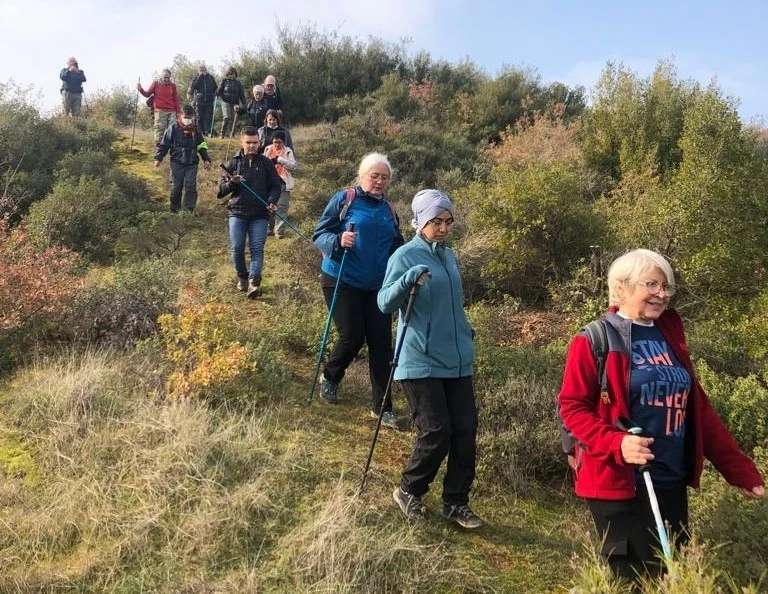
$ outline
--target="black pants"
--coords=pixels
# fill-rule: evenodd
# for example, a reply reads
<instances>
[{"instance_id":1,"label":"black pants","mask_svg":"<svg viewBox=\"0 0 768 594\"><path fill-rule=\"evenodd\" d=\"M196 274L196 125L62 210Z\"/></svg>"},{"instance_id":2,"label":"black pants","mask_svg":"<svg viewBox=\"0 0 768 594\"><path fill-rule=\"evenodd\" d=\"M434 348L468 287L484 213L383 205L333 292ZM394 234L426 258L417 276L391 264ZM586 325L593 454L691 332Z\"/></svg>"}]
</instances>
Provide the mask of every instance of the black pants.
<instances>
[{"instance_id":1,"label":"black pants","mask_svg":"<svg viewBox=\"0 0 768 594\"><path fill-rule=\"evenodd\" d=\"M212 135L213 102L205 102L205 103L198 101L195 105L196 120L199 128L202 134L207 137Z\"/></svg>"},{"instance_id":2,"label":"black pants","mask_svg":"<svg viewBox=\"0 0 768 594\"><path fill-rule=\"evenodd\" d=\"M637 488L637 496L631 500L615 501L592 499L587 500L599 536L602 540L602 554L606 557L611 568L615 575L632 580L643 574L658 576L663 568L659 561L661 549L652 512L644 482L639 478ZM688 541L688 502L686 486L672 488L654 487L662 518L669 525L670 539L678 546Z\"/></svg>"},{"instance_id":3,"label":"black pants","mask_svg":"<svg viewBox=\"0 0 768 594\"><path fill-rule=\"evenodd\" d=\"M368 346L369 373L372 386L372 399L371 410L379 412L384 398L393 356L392 341L392 315L380 312L377 303L377 290L367 291L343 285L339 289L335 305L332 314L339 336L324 368L324 377L338 384L343 378L346 370L366 342ZM330 309L334 287L323 286L323 292L326 303ZM391 397L384 405L384 411L392 411Z\"/></svg>"},{"instance_id":4,"label":"black pants","mask_svg":"<svg viewBox=\"0 0 768 594\"><path fill-rule=\"evenodd\" d=\"M447 503L463 505L468 503L470 490L475 474L476 452L477 412L473 387L472 376L453 379L429 378L401 381L417 432L415 446L402 475L401 486L404 491L420 497L425 494L434 479L443 460L448 456L447 467L443 483L442 500Z\"/></svg>"},{"instance_id":5,"label":"black pants","mask_svg":"<svg viewBox=\"0 0 768 594\"><path fill-rule=\"evenodd\" d=\"M197 201L197 178L198 164L187 165L171 161L170 169L171 175L170 212L178 212L180 208L188 212L193 212ZM183 204L182 201L182 190L184 195Z\"/></svg>"}]
</instances>

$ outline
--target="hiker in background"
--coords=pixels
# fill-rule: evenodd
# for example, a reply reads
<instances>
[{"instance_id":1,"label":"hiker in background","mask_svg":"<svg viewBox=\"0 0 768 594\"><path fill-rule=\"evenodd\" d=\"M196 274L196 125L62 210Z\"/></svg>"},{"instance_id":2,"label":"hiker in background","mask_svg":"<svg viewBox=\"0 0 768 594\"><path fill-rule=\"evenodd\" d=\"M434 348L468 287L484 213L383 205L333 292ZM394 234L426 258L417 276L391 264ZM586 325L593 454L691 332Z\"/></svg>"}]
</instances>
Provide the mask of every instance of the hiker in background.
<instances>
[{"instance_id":1,"label":"hiker in background","mask_svg":"<svg viewBox=\"0 0 768 594\"><path fill-rule=\"evenodd\" d=\"M378 420L383 403L382 425L398 428L391 401L383 402L393 354L391 329L392 315L380 312L377 303L377 295L383 280L388 258L404 241L399 228L399 221L391 205L386 201L384 194L392 178L392 168L386 156L378 153L371 153L363 158L358 169L358 175L353 188L341 190L330 199L314 231L313 241L323 255L321 267L321 285L326 303L330 310L335 287L339 284L335 306L330 312L339 335L322 372L320 396L325 402L334 403L338 401L338 389L347 369L364 344L368 344L368 362L372 393L370 416ZM343 269L340 263L346 250Z\"/></svg>"},{"instance_id":2,"label":"hiker in background","mask_svg":"<svg viewBox=\"0 0 768 594\"><path fill-rule=\"evenodd\" d=\"M74 56L69 56L66 61L66 67L60 71L60 77L62 84L60 91L62 98L63 115L70 117L78 117L81 112L83 93L83 89L82 85L86 80L85 73L79 69L78 63Z\"/></svg>"},{"instance_id":3,"label":"hiker in background","mask_svg":"<svg viewBox=\"0 0 768 594\"><path fill-rule=\"evenodd\" d=\"M289 207L291 190L294 186L294 180L291 172L296 168L297 163L291 148L285 145L285 135L283 131L279 130L273 134L273 142L265 148L264 155L274 163L278 174L282 180L282 189L276 212L286 218ZM282 218L276 217L275 213L270 213L268 234L274 234L275 239L281 239L284 235L285 222Z\"/></svg>"},{"instance_id":4,"label":"hiker in background","mask_svg":"<svg viewBox=\"0 0 768 594\"><path fill-rule=\"evenodd\" d=\"M172 75L170 69L164 68L161 72L160 77L152 82L148 89L145 91L139 82L136 86L137 90L145 97L153 99L155 144L159 145L164 133L168 127L176 121L177 115L181 113L181 107L176 85L171 80Z\"/></svg>"},{"instance_id":5,"label":"hiker in background","mask_svg":"<svg viewBox=\"0 0 768 594\"><path fill-rule=\"evenodd\" d=\"M237 79L237 70L233 67L229 67L225 72L225 78L222 80L216 93L221 100L221 105L223 118L220 137L223 138L233 135L235 123L242 105L245 106L246 100L242 84Z\"/></svg>"},{"instance_id":6,"label":"hiker in background","mask_svg":"<svg viewBox=\"0 0 768 594\"><path fill-rule=\"evenodd\" d=\"M286 146L293 150L293 144L291 135L289 131L281 125L281 115L277 110L269 109L265 115L265 124L259 130L259 135L265 148L272 143L275 133L279 131L283 132Z\"/></svg>"},{"instance_id":7,"label":"hiker in background","mask_svg":"<svg viewBox=\"0 0 768 594\"><path fill-rule=\"evenodd\" d=\"M428 189L417 193L412 200L413 226L417 232L411 241L397 250L389 260L382 287L378 293L378 305L385 314L401 309L398 340L404 331L402 320L412 287L419 285L394 378L401 383L417 433L414 448L392 497L408 519L417 520L424 518L425 510L422 499L447 455L447 464L442 491L442 516L468 529L478 528L484 523L469 507L469 493L475 474L478 417L473 385L473 331L464 312L462 286L455 254L444 244L454 221L454 208L448 196L438 190Z\"/></svg>"},{"instance_id":8,"label":"hiker in background","mask_svg":"<svg viewBox=\"0 0 768 594\"><path fill-rule=\"evenodd\" d=\"M220 183L218 199L231 195L228 201L229 215L228 219L230 250L237 277L237 290L246 292L246 297L252 299L261 295L261 284L269 213L275 211L280 195L282 182L272 161L261 154L260 140L256 128L246 125L240 135L241 149L225 166L232 174L224 174ZM250 267L246 268L245 255L246 237L250 251ZM244 181L248 188L243 186Z\"/></svg>"},{"instance_id":9,"label":"hiker in background","mask_svg":"<svg viewBox=\"0 0 768 594\"><path fill-rule=\"evenodd\" d=\"M283 108L283 101L279 90L277 86L276 78L272 75L268 75L265 79L263 84L264 88L264 99L266 103L267 109L273 109L282 112Z\"/></svg>"},{"instance_id":10,"label":"hiker in background","mask_svg":"<svg viewBox=\"0 0 768 594\"><path fill-rule=\"evenodd\" d=\"M264 96L264 89L263 85L255 85L252 90L253 97L248 102L246 106L246 111L251 125L257 128L261 128L264 124L264 120L267 110L267 105Z\"/></svg>"},{"instance_id":11,"label":"hiker in background","mask_svg":"<svg viewBox=\"0 0 768 594\"><path fill-rule=\"evenodd\" d=\"M558 396L560 414L567 432L563 444L575 473L576 495L586 498L608 562L615 575L631 579L643 574L658 575L663 569L657 557L661 545L654 531L655 522L639 467L648 464L661 514L671 534L670 540L679 546L688 540L688 486L698 488L704 458L709 459L726 480L746 496L757 499L764 497L764 483L754 463L742 452L715 411L695 375L680 316L668 305L676 290L674 273L667 259L655 252L638 248L614 260L608 272L609 312L599 320L608 345L604 360L605 382L600 381L596 356L586 332L575 335L568 350L561 390ZM628 419L645 431L642 435L633 435L616 426L618 418Z\"/></svg>"},{"instance_id":12,"label":"hiker in background","mask_svg":"<svg viewBox=\"0 0 768 594\"><path fill-rule=\"evenodd\" d=\"M211 133L214 102L217 90L217 84L213 76L208 73L206 65L201 63L198 67L198 74L191 83L188 90L187 95L195 109L195 114L197 123L204 135L210 135Z\"/></svg>"},{"instance_id":13,"label":"hiker in background","mask_svg":"<svg viewBox=\"0 0 768 594\"><path fill-rule=\"evenodd\" d=\"M198 153L203 160L205 169L209 169L211 162L207 152L207 145L194 118L194 108L190 105L185 105L180 119L167 128L157 148L153 164L157 169L165 155L170 151L171 184L170 199L170 211L175 214L181 208L186 212L193 213L197 200L197 177L199 160ZM182 190L184 199L182 204Z\"/></svg>"}]
</instances>

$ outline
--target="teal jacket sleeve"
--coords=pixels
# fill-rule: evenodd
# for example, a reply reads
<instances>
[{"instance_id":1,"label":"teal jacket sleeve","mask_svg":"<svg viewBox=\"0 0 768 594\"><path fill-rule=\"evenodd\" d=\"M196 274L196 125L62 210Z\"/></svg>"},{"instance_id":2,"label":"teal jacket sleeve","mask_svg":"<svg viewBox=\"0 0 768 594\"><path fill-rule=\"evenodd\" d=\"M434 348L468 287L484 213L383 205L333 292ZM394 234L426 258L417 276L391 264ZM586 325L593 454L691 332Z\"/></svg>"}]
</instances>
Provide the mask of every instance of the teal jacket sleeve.
<instances>
[{"instance_id":1,"label":"teal jacket sleeve","mask_svg":"<svg viewBox=\"0 0 768 594\"><path fill-rule=\"evenodd\" d=\"M402 251L398 250L389 260L383 284L377 295L377 303L381 311L386 314L393 312L406 303L410 289L416 284L421 275L429 270L424 263L409 267L402 257Z\"/></svg>"}]
</instances>

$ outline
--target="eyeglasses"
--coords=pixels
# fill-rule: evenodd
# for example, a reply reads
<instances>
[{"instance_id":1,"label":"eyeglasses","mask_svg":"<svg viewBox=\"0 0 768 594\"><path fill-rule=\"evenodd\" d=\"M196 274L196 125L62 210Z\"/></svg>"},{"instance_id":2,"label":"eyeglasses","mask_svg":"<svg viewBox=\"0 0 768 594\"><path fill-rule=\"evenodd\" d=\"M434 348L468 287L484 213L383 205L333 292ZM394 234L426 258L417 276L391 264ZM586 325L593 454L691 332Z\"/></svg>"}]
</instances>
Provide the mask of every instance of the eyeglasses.
<instances>
[{"instance_id":1,"label":"eyeglasses","mask_svg":"<svg viewBox=\"0 0 768 594\"><path fill-rule=\"evenodd\" d=\"M446 227L450 227L454 224L454 220L452 217L447 219L438 217L428 221L428 224L433 227L438 228L445 224Z\"/></svg>"},{"instance_id":2,"label":"eyeglasses","mask_svg":"<svg viewBox=\"0 0 768 594\"><path fill-rule=\"evenodd\" d=\"M372 180L377 181L387 182L390 178L390 174L374 173L367 173L368 177Z\"/></svg>"},{"instance_id":3,"label":"eyeglasses","mask_svg":"<svg viewBox=\"0 0 768 594\"><path fill-rule=\"evenodd\" d=\"M666 296L670 297L674 295L677 289L677 285L665 283L660 283L657 281L654 280L650 281L637 281L635 284L643 286L649 295L658 295L663 290Z\"/></svg>"}]
</instances>

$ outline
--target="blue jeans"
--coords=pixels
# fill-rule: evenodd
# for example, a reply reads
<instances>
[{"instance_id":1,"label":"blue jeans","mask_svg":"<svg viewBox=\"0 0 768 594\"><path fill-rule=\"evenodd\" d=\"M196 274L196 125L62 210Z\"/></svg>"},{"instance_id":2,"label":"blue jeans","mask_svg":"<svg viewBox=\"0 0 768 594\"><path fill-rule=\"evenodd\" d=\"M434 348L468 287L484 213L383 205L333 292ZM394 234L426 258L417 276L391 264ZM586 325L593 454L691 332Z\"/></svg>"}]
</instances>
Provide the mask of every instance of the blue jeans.
<instances>
[{"instance_id":1,"label":"blue jeans","mask_svg":"<svg viewBox=\"0 0 768 594\"><path fill-rule=\"evenodd\" d=\"M230 215L228 219L230 244L230 250L234 267L239 278L252 278L260 283L262 274L264 255L264 250L267 234L268 222L267 218L247 219ZM245 253L246 236L248 237L250 253L250 271L246 268Z\"/></svg>"}]
</instances>

